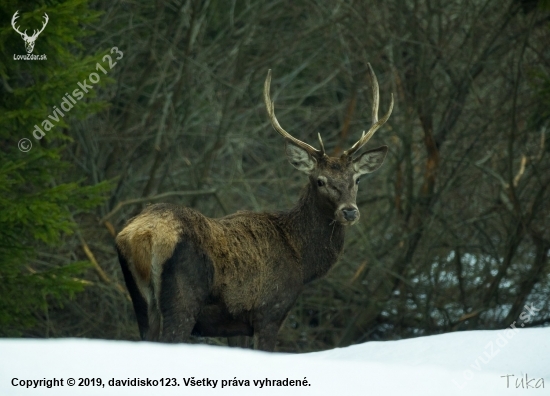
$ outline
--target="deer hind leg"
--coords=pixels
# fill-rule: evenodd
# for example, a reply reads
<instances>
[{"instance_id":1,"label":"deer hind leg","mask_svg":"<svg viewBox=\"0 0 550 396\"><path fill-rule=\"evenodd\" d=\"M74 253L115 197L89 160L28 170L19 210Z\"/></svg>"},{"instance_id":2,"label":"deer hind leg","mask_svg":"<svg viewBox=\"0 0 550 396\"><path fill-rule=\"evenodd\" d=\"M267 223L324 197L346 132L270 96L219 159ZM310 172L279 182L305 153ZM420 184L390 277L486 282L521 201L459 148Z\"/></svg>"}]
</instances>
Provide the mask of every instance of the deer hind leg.
<instances>
[{"instance_id":1,"label":"deer hind leg","mask_svg":"<svg viewBox=\"0 0 550 396\"><path fill-rule=\"evenodd\" d=\"M162 327L160 340L166 342L182 342L188 339L194 327L201 309L205 304L211 288L213 275L213 265L209 258L200 252L189 242L183 241L178 243L172 256L164 263L160 279L159 304L162 320Z\"/></svg>"},{"instance_id":2,"label":"deer hind leg","mask_svg":"<svg viewBox=\"0 0 550 396\"><path fill-rule=\"evenodd\" d=\"M156 299L152 298L148 306L148 330L145 336L144 340L149 341L159 341L161 326L161 314Z\"/></svg>"},{"instance_id":3,"label":"deer hind leg","mask_svg":"<svg viewBox=\"0 0 550 396\"><path fill-rule=\"evenodd\" d=\"M141 293L135 280L129 268L126 258L122 255L117 246L119 261L126 285L132 301L138 324L141 339L144 340L148 338L149 328L149 324L148 305L145 298Z\"/></svg>"}]
</instances>

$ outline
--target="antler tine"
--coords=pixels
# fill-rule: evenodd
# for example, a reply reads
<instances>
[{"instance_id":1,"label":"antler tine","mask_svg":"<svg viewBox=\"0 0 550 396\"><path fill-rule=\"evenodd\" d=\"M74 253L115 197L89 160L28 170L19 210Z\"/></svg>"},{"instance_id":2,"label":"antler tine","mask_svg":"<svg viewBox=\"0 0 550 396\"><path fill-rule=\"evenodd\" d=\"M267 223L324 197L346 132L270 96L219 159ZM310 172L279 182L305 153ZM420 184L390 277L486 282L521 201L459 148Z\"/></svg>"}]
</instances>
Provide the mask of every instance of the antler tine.
<instances>
[{"instance_id":1,"label":"antler tine","mask_svg":"<svg viewBox=\"0 0 550 396\"><path fill-rule=\"evenodd\" d=\"M393 94L391 94L391 100L390 107L388 111L382 118L383 119L378 120L379 98L379 87L377 79L375 74L369 62L368 64L369 72L371 77L372 83L372 93L373 97L372 112L372 125L368 132L363 131L362 137L348 150L343 152L343 156L350 156L358 150L365 144L367 143L374 134L389 118L392 112L394 103Z\"/></svg>"},{"instance_id":2,"label":"antler tine","mask_svg":"<svg viewBox=\"0 0 550 396\"><path fill-rule=\"evenodd\" d=\"M375 74L370 63L367 63L369 69L369 73L371 77L372 85L372 94L373 98L372 111L372 125L374 125L378 121L379 99L379 85Z\"/></svg>"},{"instance_id":3,"label":"antler tine","mask_svg":"<svg viewBox=\"0 0 550 396\"><path fill-rule=\"evenodd\" d=\"M321 152L323 156L326 156L326 152L324 146L320 133L318 133L318 138L321 148Z\"/></svg>"},{"instance_id":4,"label":"antler tine","mask_svg":"<svg viewBox=\"0 0 550 396\"><path fill-rule=\"evenodd\" d=\"M271 69L269 69L267 75L264 85L264 100L266 107L271 123L275 130L281 134L284 138L289 140L298 146L304 149L311 155L318 158L325 155L324 148L322 151L318 150L306 143L302 141L297 139L284 130L279 123L275 115L274 106L274 102L270 98ZM321 143L322 146L322 140Z\"/></svg>"}]
</instances>

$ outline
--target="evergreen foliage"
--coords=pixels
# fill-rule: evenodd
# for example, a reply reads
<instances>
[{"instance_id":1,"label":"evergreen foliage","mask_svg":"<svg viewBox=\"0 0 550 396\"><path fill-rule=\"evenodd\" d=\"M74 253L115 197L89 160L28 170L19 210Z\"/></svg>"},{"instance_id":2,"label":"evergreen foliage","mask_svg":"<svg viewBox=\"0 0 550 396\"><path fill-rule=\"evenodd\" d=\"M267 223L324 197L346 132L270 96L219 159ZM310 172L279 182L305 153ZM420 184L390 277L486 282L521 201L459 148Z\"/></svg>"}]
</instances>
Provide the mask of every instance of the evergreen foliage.
<instances>
[{"instance_id":1,"label":"evergreen foliage","mask_svg":"<svg viewBox=\"0 0 550 396\"><path fill-rule=\"evenodd\" d=\"M53 106L59 107L66 92L70 92L93 71L99 55L85 56L81 40L92 32L85 26L96 20L100 13L90 10L87 1L79 0L34 3L2 0L0 4L0 21L11 21L13 14L19 10L18 25L21 31L27 30L28 34L42 26L44 13L49 17L48 24L35 42L34 55L46 54L47 60L15 60L13 55L25 55L24 41L9 23L0 25L0 141L2 146L0 160L0 335L18 335L24 329L34 324L36 315L51 300L61 304L74 293L83 289L83 282L74 278L75 274L81 273L87 262L77 262L67 265L49 257L48 264L33 262L40 249L60 244L64 235L75 230L73 215L98 205L107 186L103 184L92 186L72 175L71 166L63 156L64 145L70 143L70 119L83 118L95 112L104 105L94 100L95 90L90 91L56 122L52 121L53 127L39 140L32 135L35 125L41 126L53 112ZM28 153L18 150L18 142L24 138L31 140L32 148ZM103 78L97 85L105 83Z\"/></svg>"}]
</instances>

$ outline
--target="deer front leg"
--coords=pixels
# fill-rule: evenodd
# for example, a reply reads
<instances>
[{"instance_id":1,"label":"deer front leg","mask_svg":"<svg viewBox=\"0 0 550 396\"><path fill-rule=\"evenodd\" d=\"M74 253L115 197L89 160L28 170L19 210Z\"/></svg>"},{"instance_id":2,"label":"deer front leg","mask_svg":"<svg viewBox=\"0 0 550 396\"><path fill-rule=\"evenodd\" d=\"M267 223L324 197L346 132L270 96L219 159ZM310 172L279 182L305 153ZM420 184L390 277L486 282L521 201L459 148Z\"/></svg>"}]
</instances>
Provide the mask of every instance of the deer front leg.
<instances>
[{"instance_id":1,"label":"deer front leg","mask_svg":"<svg viewBox=\"0 0 550 396\"><path fill-rule=\"evenodd\" d=\"M255 327L254 338L254 349L264 351L273 352L275 349L277 339L277 335L282 321L278 322L271 322L264 325L257 329Z\"/></svg>"},{"instance_id":2,"label":"deer front leg","mask_svg":"<svg viewBox=\"0 0 550 396\"><path fill-rule=\"evenodd\" d=\"M295 273L287 272L288 277L272 284L264 290L265 299L254 312L253 318L254 338L254 349L268 351L274 351L279 330L299 295L302 288L301 280L299 277L300 273Z\"/></svg>"},{"instance_id":3,"label":"deer front leg","mask_svg":"<svg viewBox=\"0 0 550 396\"><path fill-rule=\"evenodd\" d=\"M254 323L254 349L273 352L275 348L277 339L277 334L289 311L294 302L295 298L289 298L287 301L281 300L281 302L274 304L268 309L263 310L269 314L258 314Z\"/></svg>"},{"instance_id":4,"label":"deer front leg","mask_svg":"<svg viewBox=\"0 0 550 396\"><path fill-rule=\"evenodd\" d=\"M249 337L245 336L236 336L232 337L228 337L228 346L233 347L245 348L249 348L250 343L249 341Z\"/></svg>"}]
</instances>

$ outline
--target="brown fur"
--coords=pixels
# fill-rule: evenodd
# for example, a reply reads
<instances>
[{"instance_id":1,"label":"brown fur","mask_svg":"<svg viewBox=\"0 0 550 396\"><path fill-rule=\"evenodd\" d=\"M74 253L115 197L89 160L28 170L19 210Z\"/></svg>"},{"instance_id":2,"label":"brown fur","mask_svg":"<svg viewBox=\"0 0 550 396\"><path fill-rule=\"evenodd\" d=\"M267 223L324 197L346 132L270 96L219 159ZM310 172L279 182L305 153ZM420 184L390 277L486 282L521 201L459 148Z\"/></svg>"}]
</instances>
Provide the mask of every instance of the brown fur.
<instances>
[{"instance_id":1,"label":"brown fur","mask_svg":"<svg viewBox=\"0 0 550 396\"><path fill-rule=\"evenodd\" d=\"M218 219L208 218L193 209L169 204L158 204L150 206L129 222L116 238L119 255L127 284L132 296L141 333L144 339L174 342L183 341L191 334L207 336L254 336L256 349L274 350L278 330L283 321L305 284L326 274L335 263L343 247L346 225L354 224L360 216L357 210L353 218L346 218L345 211L356 209L357 179L361 174L371 172L381 164L387 148L372 150L364 159L334 158L307 159L300 151L292 150L291 155L301 161L298 166L309 169L309 182L295 207L287 212L259 213L243 211Z\"/></svg>"},{"instance_id":2,"label":"brown fur","mask_svg":"<svg viewBox=\"0 0 550 396\"><path fill-rule=\"evenodd\" d=\"M297 261L299 256L296 248L285 231L281 229L275 216L271 218L265 214L249 212L239 212L221 219L210 219L189 208L161 204L148 207L143 213L132 219L116 238L116 242L122 254L133 264L136 274L140 281L147 283L151 281L151 271L155 265L162 266L172 254L177 243L182 239L191 240L199 250L203 250L214 263L213 294L221 296L232 314L244 310L251 310L270 281L277 283L271 265L276 254L280 260L286 256L288 260Z\"/></svg>"}]
</instances>

